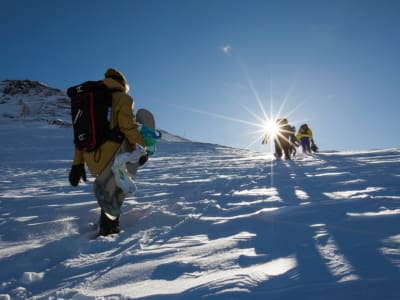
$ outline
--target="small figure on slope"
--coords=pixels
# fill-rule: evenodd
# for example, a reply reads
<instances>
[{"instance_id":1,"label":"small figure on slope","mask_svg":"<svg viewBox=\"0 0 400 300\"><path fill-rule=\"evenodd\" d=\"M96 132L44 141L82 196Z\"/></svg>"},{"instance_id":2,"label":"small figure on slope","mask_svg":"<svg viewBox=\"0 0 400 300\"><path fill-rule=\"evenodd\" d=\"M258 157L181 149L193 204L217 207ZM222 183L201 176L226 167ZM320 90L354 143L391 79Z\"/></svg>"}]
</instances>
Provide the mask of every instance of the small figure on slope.
<instances>
[{"instance_id":1,"label":"small figure on slope","mask_svg":"<svg viewBox=\"0 0 400 300\"><path fill-rule=\"evenodd\" d=\"M298 145L295 135L294 129L288 122L286 118L282 119L277 119L276 123L277 127L277 131L274 136L274 141L275 151L274 155L276 159L280 160L284 154L285 160L290 160L291 156L292 148L297 147ZM267 133L265 137L262 142L262 144L267 144L268 140L270 137L270 133Z\"/></svg>"},{"instance_id":2,"label":"small figure on slope","mask_svg":"<svg viewBox=\"0 0 400 300\"><path fill-rule=\"evenodd\" d=\"M315 143L313 138L313 134L311 128L307 125L309 124L302 124L300 127L298 132L296 136L297 140L299 140L302 150L303 153L308 153L317 152L318 148Z\"/></svg>"}]
</instances>

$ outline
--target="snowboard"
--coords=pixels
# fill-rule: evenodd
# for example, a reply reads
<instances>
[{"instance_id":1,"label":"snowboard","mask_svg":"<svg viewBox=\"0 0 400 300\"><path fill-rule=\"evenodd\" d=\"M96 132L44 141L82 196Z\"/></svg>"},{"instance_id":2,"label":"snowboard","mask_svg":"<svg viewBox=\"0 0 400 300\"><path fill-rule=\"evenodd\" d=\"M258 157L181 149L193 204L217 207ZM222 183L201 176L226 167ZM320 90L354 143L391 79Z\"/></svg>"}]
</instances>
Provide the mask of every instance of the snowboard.
<instances>
[{"instance_id":1,"label":"snowboard","mask_svg":"<svg viewBox=\"0 0 400 300\"><path fill-rule=\"evenodd\" d=\"M264 145L268 144L269 136L269 134L266 134L262 141L263 146Z\"/></svg>"},{"instance_id":2,"label":"snowboard","mask_svg":"<svg viewBox=\"0 0 400 300\"><path fill-rule=\"evenodd\" d=\"M149 110L141 108L141 109L138 110L136 114L136 121L140 124L150 128L154 130L155 128L155 120L153 115Z\"/></svg>"},{"instance_id":3,"label":"snowboard","mask_svg":"<svg viewBox=\"0 0 400 300\"><path fill-rule=\"evenodd\" d=\"M162 136L161 132L155 129L155 119L153 115L149 110L141 108L137 111L136 116L136 121L139 125L139 131L146 145L146 150L149 156L153 155L156 150L156 143Z\"/></svg>"},{"instance_id":4,"label":"snowboard","mask_svg":"<svg viewBox=\"0 0 400 300\"><path fill-rule=\"evenodd\" d=\"M131 152L126 152L117 154L112 165L112 171L115 177L116 183L126 195L133 195L137 189L134 176L135 178L136 171L139 166L139 161L142 156L154 154L157 140L161 138L161 133L155 131L155 120L153 114L149 111L145 109L139 109L136 114L136 121L139 125L138 130L147 146L145 148L137 144L135 150Z\"/></svg>"},{"instance_id":5,"label":"snowboard","mask_svg":"<svg viewBox=\"0 0 400 300\"><path fill-rule=\"evenodd\" d=\"M317 145L316 144L312 144L311 147L312 152L317 153L319 149Z\"/></svg>"}]
</instances>

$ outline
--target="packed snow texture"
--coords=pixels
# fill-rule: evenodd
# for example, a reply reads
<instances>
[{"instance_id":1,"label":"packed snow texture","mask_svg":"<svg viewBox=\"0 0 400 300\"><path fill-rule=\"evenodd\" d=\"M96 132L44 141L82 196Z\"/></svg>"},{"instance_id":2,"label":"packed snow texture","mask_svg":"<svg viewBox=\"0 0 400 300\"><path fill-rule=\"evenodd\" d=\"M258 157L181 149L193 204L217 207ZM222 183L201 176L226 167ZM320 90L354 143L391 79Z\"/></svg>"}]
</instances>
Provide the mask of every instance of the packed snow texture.
<instances>
[{"instance_id":1,"label":"packed snow texture","mask_svg":"<svg viewBox=\"0 0 400 300\"><path fill-rule=\"evenodd\" d=\"M93 239L94 225L99 215L99 208L92 192L93 178L75 188L69 185L68 179L73 149L68 107L65 92L49 88L39 82L23 81L2 81L0 85L0 266L0 299L191 299L400 299L400 149L393 149L335 152L323 152L313 155L299 155L291 161L274 161L272 155L189 141L165 132L156 154L137 172L137 194L126 199L122 209L121 234Z\"/></svg>"},{"instance_id":2,"label":"packed snow texture","mask_svg":"<svg viewBox=\"0 0 400 300\"><path fill-rule=\"evenodd\" d=\"M400 293L398 288L400 265L400 149L348 152L324 152L317 155L299 156L291 161L273 161L270 155L214 145L164 139L159 143L157 152L139 172L137 178L138 192L124 203L121 221L122 232L118 235L93 239L93 223L98 219L99 209L92 192L92 179L76 188L70 187L67 179L72 157L71 129L46 126L0 125L0 138L4 141L0 147L1 166L0 181L0 269L0 299L172 299L368 299L399 299Z\"/></svg>"}]
</instances>

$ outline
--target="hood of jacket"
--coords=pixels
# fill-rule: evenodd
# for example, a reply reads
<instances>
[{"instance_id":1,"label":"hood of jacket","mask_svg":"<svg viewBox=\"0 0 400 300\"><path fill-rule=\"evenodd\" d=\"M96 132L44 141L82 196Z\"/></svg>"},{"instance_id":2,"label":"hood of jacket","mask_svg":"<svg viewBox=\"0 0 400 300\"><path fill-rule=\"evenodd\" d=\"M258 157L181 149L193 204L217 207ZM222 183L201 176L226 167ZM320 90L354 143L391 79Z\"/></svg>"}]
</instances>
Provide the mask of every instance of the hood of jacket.
<instances>
[{"instance_id":1,"label":"hood of jacket","mask_svg":"<svg viewBox=\"0 0 400 300\"><path fill-rule=\"evenodd\" d=\"M115 69L111 68L110 68L105 72L104 76L105 76L104 82L108 88L109 87L111 89L121 91L127 93L129 92L129 85L125 77L122 73Z\"/></svg>"},{"instance_id":2,"label":"hood of jacket","mask_svg":"<svg viewBox=\"0 0 400 300\"><path fill-rule=\"evenodd\" d=\"M125 86L116 80L111 78L105 78L103 81L103 82L107 87L113 91L115 91L127 93L126 88Z\"/></svg>"}]
</instances>

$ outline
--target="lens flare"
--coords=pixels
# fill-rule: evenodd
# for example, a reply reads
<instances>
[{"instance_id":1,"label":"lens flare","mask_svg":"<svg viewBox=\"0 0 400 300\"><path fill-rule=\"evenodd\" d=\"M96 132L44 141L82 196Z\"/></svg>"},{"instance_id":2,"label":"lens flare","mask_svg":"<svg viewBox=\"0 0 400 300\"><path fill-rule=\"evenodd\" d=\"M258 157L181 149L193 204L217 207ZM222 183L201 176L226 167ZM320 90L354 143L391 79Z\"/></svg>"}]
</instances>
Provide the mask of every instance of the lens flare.
<instances>
[{"instance_id":1,"label":"lens flare","mask_svg":"<svg viewBox=\"0 0 400 300\"><path fill-rule=\"evenodd\" d=\"M272 81L269 85L270 96L268 100L263 99L256 87L251 77L248 72L244 62L237 53L231 57L235 59L244 75L245 84L240 83L239 88L245 87L249 89L251 97L255 98L256 106L241 103L237 103L241 110L241 117L236 117L196 108L172 104L167 104L177 108L208 116L243 124L247 127L240 134L249 137L246 149L253 147L262 147L262 151L267 153L272 160L274 149L274 141L278 136L281 141L287 139L283 133L283 128L280 128L279 119L287 118L291 118L295 111L304 104L300 103L292 110L284 113L285 107L293 90L293 84L291 84L286 93L281 99L274 99L272 89ZM226 49L222 48L225 53L231 50L227 45ZM295 124L299 122L291 120L290 124ZM278 107L274 108L274 103L279 103ZM246 116L242 111L245 111L250 116ZM269 108L264 105L269 102ZM249 126L254 128L249 130ZM266 144L268 147L264 148Z\"/></svg>"},{"instance_id":2,"label":"lens flare","mask_svg":"<svg viewBox=\"0 0 400 300\"><path fill-rule=\"evenodd\" d=\"M264 126L264 134L269 136L270 139L274 139L277 135L279 132L279 127L277 123L275 121L271 120L266 120L268 121L264 121L263 128Z\"/></svg>"}]
</instances>

